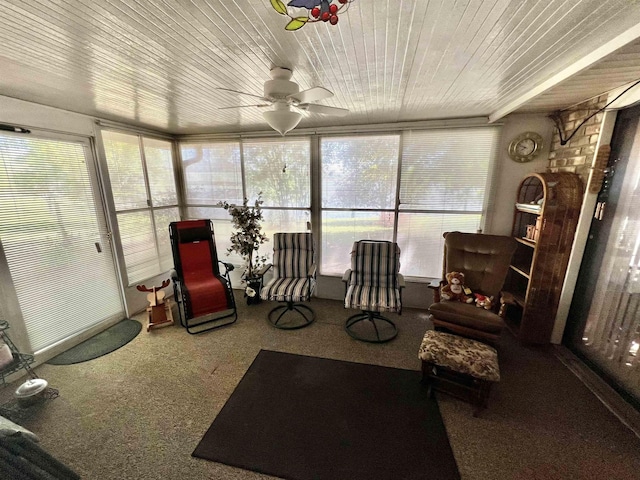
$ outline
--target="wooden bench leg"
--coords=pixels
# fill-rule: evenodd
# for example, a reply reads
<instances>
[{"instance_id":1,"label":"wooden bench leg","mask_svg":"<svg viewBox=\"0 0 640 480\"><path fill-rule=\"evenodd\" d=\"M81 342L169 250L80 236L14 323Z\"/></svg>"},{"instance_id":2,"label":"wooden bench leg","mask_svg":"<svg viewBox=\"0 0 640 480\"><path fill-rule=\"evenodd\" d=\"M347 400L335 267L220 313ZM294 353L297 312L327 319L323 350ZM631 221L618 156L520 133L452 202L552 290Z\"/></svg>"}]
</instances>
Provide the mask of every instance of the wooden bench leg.
<instances>
[{"instance_id":1,"label":"wooden bench leg","mask_svg":"<svg viewBox=\"0 0 640 480\"><path fill-rule=\"evenodd\" d=\"M488 403L488 399L493 382L479 379L474 379L474 387L468 386L464 387L468 393L466 397L473 406L473 416L477 417L483 410L487 408ZM435 383L438 382L435 364L422 360L422 373L421 384L427 386L427 396L434 399L434 393L436 389ZM457 383L449 379L445 383ZM442 386L437 388L441 390Z\"/></svg>"},{"instance_id":2,"label":"wooden bench leg","mask_svg":"<svg viewBox=\"0 0 640 480\"><path fill-rule=\"evenodd\" d=\"M476 393L475 391L475 406L473 416L476 417L480 414L480 412L487 408L488 403L488 399L493 382L491 382L484 380L478 380L478 388Z\"/></svg>"}]
</instances>

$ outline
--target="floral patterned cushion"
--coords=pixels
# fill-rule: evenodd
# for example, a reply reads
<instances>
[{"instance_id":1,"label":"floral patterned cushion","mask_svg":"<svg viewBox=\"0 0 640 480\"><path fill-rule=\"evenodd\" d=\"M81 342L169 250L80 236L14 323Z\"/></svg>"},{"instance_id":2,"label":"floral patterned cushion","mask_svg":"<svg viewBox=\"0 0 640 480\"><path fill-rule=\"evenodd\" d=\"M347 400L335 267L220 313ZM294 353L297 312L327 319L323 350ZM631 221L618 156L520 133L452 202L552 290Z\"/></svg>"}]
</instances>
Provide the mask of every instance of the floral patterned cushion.
<instances>
[{"instance_id":1,"label":"floral patterned cushion","mask_svg":"<svg viewBox=\"0 0 640 480\"><path fill-rule=\"evenodd\" d=\"M500 380L497 351L490 346L477 341L446 333L430 330L425 333L418 356L421 360L484 380L495 382Z\"/></svg>"}]
</instances>

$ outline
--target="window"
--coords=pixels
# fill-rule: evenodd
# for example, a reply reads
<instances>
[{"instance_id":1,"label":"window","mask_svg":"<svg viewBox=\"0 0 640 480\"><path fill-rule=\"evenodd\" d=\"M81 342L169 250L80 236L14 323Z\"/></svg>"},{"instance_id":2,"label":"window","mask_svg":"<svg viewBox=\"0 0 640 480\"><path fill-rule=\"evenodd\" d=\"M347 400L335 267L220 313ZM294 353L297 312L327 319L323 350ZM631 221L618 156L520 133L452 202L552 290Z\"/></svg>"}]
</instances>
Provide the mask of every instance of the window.
<instances>
[{"instance_id":1,"label":"window","mask_svg":"<svg viewBox=\"0 0 640 480\"><path fill-rule=\"evenodd\" d=\"M231 218L225 210L217 206L218 202L241 203L246 196L252 204L262 191L264 223L262 229L271 241L275 232L306 231L310 216L310 142L308 138L288 139L254 139L198 143L181 143L182 163L188 218L207 218L213 221L218 251L221 260L225 259L225 251L229 248L232 231ZM273 248L270 241L261 247L260 254L270 256ZM225 260L240 264L242 260L234 253Z\"/></svg>"},{"instance_id":2,"label":"window","mask_svg":"<svg viewBox=\"0 0 640 480\"><path fill-rule=\"evenodd\" d=\"M499 127L477 127L445 130L410 131L403 134L402 162L398 214L397 242L402 250L401 259L403 273L408 276L440 277L442 273L442 254L444 246L443 233L449 231L475 232L483 227L488 190L490 161L495 157L499 136Z\"/></svg>"},{"instance_id":3,"label":"window","mask_svg":"<svg viewBox=\"0 0 640 480\"><path fill-rule=\"evenodd\" d=\"M173 263L168 228L169 222L180 220L171 142L113 131L103 131L102 136L109 176L124 259L128 284L132 285L173 268Z\"/></svg>"},{"instance_id":4,"label":"window","mask_svg":"<svg viewBox=\"0 0 640 480\"><path fill-rule=\"evenodd\" d=\"M320 220L318 241L320 256L320 273L340 277L349 266L350 250L354 241L364 238L397 241L401 249L402 272L409 277L441 277L444 231L474 232L483 227L488 201L489 170L496 151L500 129L496 126L483 126L373 134L321 136L317 154L311 155L311 137L227 140L181 143L181 150L188 218L211 218L214 223L218 248L222 253L229 247L232 227L228 213L217 202L241 203L245 196L252 203L262 191L264 218L264 231L269 239L276 232L306 231L311 214L311 198L320 199L312 214ZM312 156L318 167L320 182L311 182ZM261 254L270 255L273 247L268 243L261 247ZM241 258L230 256L230 262L241 263Z\"/></svg>"},{"instance_id":5,"label":"window","mask_svg":"<svg viewBox=\"0 0 640 480\"><path fill-rule=\"evenodd\" d=\"M499 131L499 127L476 127L402 132L403 134L348 137L325 137L321 139L322 209L322 252L321 273L328 275L341 275L349 266L349 252L355 240L366 238L397 241L401 249L401 270L405 276L422 277L440 277L442 265L443 233L449 231L475 232L482 227L487 198L490 164L496 153Z\"/></svg>"},{"instance_id":6,"label":"window","mask_svg":"<svg viewBox=\"0 0 640 480\"><path fill-rule=\"evenodd\" d=\"M400 134L392 135L325 138L321 139L322 211L322 263L321 272L326 275L342 275L349 265L349 253L354 241L361 239L394 240L394 230Z\"/></svg>"}]
</instances>

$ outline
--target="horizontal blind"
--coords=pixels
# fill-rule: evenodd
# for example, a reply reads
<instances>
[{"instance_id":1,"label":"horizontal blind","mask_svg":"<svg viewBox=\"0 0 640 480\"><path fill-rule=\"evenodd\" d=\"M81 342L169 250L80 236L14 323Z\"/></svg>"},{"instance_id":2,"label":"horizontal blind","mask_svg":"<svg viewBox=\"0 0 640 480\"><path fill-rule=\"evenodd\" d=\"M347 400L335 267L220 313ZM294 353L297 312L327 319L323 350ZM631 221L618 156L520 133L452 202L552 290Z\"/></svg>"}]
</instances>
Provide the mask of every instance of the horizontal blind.
<instances>
[{"instance_id":1,"label":"horizontal blind","mask_svg":"<svg viewBox=\"0 0 640 480\"><path fill-rule=\"evenodd\" d=\"M133 134L104 130L102 135L108 172L116 213L128 284L132 285L174 268L168 229L169 222L179 220L178 200L173 161L173 151L171 142L143 137Z\"/></svg>"},{"instance_id":2,"label":"horizontal blind","mask_svg":"<svg viewBox=\"0 0 640 480\"><path fill-rule=\"evenodd\" d=\"M476 232L482 224L488 191L489 170L497 151L500 127L472 127L466 128L410 131L403 134L402 160L400 186L397 240L402 250L401 259L404 274L410 276L439 278L442 274L442 256L444 245L443 233L450 231Z\"/></svg>"},{"instance_id":3,"label":"horizontal blind","mask_svg":"<svg viewBox=\"0 0 640 480\"><path fill-rule=\"evenodd\" d=\"M225 142L191 143L181 143L182 168L186 201L188 205L214 205L221 201L238 204L243 202L243 193L240 151L240 143L236 141L227 141Z\"/></svg>"},{"instance_id":4,"label":"horizontal blind","mask_svg":"<svg viewBox=\"0 0 640 480\"><path fill-rule=\"evenodd\" d=\"M321 144L322 208L390 209L395 208L397 180L397 169L400 134L393 135L358 136L350 137L322 137Z\"/></svg>"},{"instance_id":5,"label":"horizontal blind","mask_svg":"<svg viewBox=\"0 0 640 480\"><path fill-rule=\"evenodd\" d=\"M151 198L154 207L173 205L177 205L178 202L173 163L172 146L171 142L162 140L143 138L144 151Z\"/></svg>"},{"instance_id":6,"label":"horizontal blind","mask_svg":"<svg viewBox=\"0 0 640 480\"><path fill-rule=\"evenodd\" d=\"M110 183L116 209L118 211L147 207L147 198L139 139L136 135L127 134L110 131L103 131L102 135L108 166Z\"/></svg>"},{"instance_id":7,"label":"horizontal blind","mask_svg":"<svg viewBox=\"0 0 640 480\"><path fill-rule=\"evenodd\" d=\"M36 138L31 136L0 135L0 236L32 348L36 352L105 320L124 315L121 297L103 213L94 196L86 155L88 146L78 142Z\"/></svg>"},{"instance_id":8,"label":"horizontal blind","mask_svg":"<svg viewBox=\"0 0 640 480\"><path fill-rule=\"evenodd\" d=\"M476 127L445 130L410 131L404 134L403 141L400 198L400 210L431 210L481 213L483 208L490 164L495 155L499 136L499 127Z\"/></svg>"},{"instance_id":9,"label":"horizontal blind","mask_svg":"<svg viewBox=\"0 0 640 480\"><path fill-rule=\"evenodd\" d=\"M252 202L261 191L265 207L288 207L309 208L311 203L310 178L310 141L309 137L297 138L242 140L242 151L246 184L247 198Z\"/></svg>"}]
</instances>

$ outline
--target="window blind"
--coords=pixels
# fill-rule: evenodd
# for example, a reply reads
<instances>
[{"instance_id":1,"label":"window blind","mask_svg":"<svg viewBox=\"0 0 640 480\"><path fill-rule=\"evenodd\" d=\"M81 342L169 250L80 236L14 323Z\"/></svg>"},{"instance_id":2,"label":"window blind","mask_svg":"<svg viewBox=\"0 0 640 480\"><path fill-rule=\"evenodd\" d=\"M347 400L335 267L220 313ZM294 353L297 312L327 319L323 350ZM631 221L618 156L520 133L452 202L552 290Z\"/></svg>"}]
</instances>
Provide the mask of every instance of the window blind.
<instances>
[{"instance_id":1,"label":"window blind","mask_svg":"<svg viewBox=\"0 0 640 480\"><path fill-rule=\"evenodd\" d=\"M0 237L27 330L32 349L37 352L98 323L117 317L125 317L101 203L95 198L89 169L88 144L81 142L39 138L31 136L0 134Z\"/></svg>"},{"instance_id":2,"label":"window blind","mask_svg":"<svg viewBox=\"0 0 640 480\"><path fill-rule=\"evenodd\" d=\"M240 143L235 141L227 142L195 143L181 143L182 168L185 187L186 201L188 205L214 205L221 201L227 201L231 203L241 203L243 199L242 177L240 157Z\"/></svg>"},{"instance_id":3,"label":"window blind","mask_svg":"<svg viewBox=\"0 0 640 480\"><path fill-rule=\"evenodd\" d=\"M244 198L248 198L248 203L253 204L261 191L263 202L263 232L271 240L275 232L287 232L306 231L310 218L311 190L310 138L253 139L181 144L183 175L188 206L187 213L189 218L207 218L213 221L219 255L221 259L239 264L243 261L237 254L226 255L226 250L231 246L230 237L234 230L231 223L231 218L225 210L217 206L218 201L241 204ZM259 254L270 258L273 247L270 241L260 247Z\"/></svg>"},{"instance_id":4,"label":"window blind","mask_svg":"<svg viewBox=\"0 0 640 480\"><path fill-rule=\"evenodd\" d=\"M351 137L326 137L321 140L322 186L322 208L394 209L396 196L400 135L357 136Z\"/></svg>"},{"instance_id":5,"label":"window blind","mask_svg":"<svg viewBox=\"0 0 640 480\"><path fill-rule=\"evenodd\" d=\"M132 285L173 268L173 263L168 228L169 222L180 220L171 142L143 137L136 135L112 131L103 131L102 136L116 214L128 283Z\"/></svg>"},{"instance_id":6,"label":"window blind","mask_svg":"<svg viewBox=\"0 0 640 480\"><path fill-rule=\"evenodd\" d=\"M476 127L472 128L443 129L405 132L403 137L402 160L400 181L398 231L397 240L402 250L401 260L404 274L409 276L440 277L442 273L442 254L444 246L443 233L449 231L476 232L482 225L491 163L496 154L500 131L499 127Z\"/></svg>"}]
</instances>

